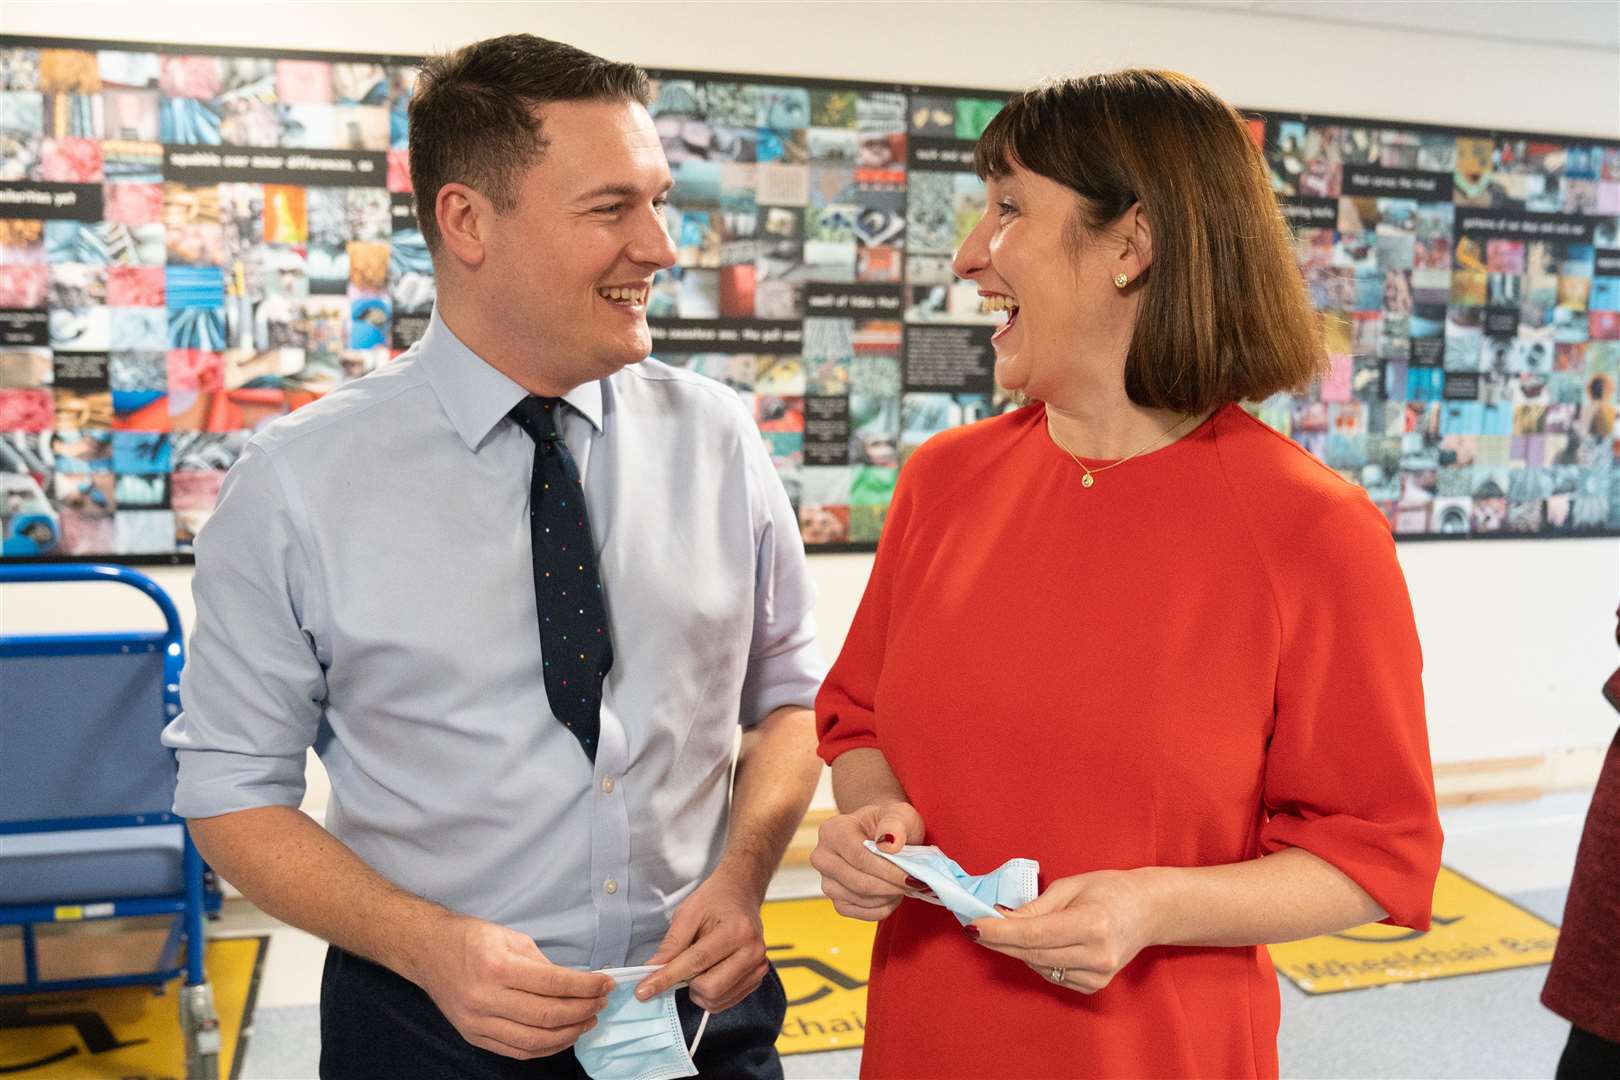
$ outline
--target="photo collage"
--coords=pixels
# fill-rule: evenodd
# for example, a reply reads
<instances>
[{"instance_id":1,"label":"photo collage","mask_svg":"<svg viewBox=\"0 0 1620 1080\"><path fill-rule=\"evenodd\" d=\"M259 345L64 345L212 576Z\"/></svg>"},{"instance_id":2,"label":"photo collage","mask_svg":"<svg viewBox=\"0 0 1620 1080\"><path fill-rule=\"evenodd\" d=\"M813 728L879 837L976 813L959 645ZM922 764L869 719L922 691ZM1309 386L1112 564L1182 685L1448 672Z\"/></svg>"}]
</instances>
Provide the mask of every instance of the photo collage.
<instances>
[{"instance_id":1,"label":"photo collage","mask_svg":"<svg viewBox=\"0 0 1620 1080\"><path fill-rule=\"evenodd\" d=\"M0 39L0 493L4 557L175 558L184 554L215 503L223 477L254 430L396 356L424 328L434 299L431 265L413 215L405 153L405 108L416 72L412 58L311 58L67 42L38 45Z\"/></svg>"},{"instance_id":2,"label":"photo collage","mask_svg":"<svg viewBox=\"0 0 1620 1080\"><path fill-rule=\"evenodd\" d=\"M397 357L421 335L434 304L432 266L414 216L405 146L415 58L0 37L0 557L185 561L230 466L258 428ZM1615 419L1620 348L1620 144L1250 113L1327 337L1331 368L1311 393L1247 406L1370 493L1401 537L1620 533L1620 486ZM1015 407L995 385L989 337L1001 317L981 312L975 287L952 277L951 254L983 211L984 187L972 170L972 144L1006 98L1002 92L655 70L652 115L675 177L666 219L679 256L648 296L655 357L725 383L749 406L813 551L870 550L879 535L901 463L931 434Z\"/></svg>"},{"instance_id":3,"label":"photo collage","mask_svg":"<svg viewBox=\"0 0 1620 1080\"><path fill-rule=\"evenodd\" d=\"M1298 261L1323 323L1331 368L1307 396L1279 397L1254 406L1256 414L1366 489L1400 537L1593 535L1620 532L1620 443L1616 430L1616 385L1620 372L1620 144L1511 134L1371 125L1359 119L1275 116L1265 118L1264 143L1273 185L1294 228Z\"/></svg>"},{"instance_id":4,"label":"photo collage","mask_svg":"<svg viewBox=\"0 0 1620 1080\"><path fill-rule=\"evenodd\" d=\"M656 280L648 305L656 356L730 385L751 409L812 551L875 544L905 456L939 430L986 417L1002 404L995 391L988 338L993 329L972 285L954 281L951 254L984 209L984 187L971 168L974 142L1005 99L985 92L927 91L912 88L732 81L710 74L658 72L652 113L675 178L666 217L679 262Z\"/></svg>"}]
</instances>

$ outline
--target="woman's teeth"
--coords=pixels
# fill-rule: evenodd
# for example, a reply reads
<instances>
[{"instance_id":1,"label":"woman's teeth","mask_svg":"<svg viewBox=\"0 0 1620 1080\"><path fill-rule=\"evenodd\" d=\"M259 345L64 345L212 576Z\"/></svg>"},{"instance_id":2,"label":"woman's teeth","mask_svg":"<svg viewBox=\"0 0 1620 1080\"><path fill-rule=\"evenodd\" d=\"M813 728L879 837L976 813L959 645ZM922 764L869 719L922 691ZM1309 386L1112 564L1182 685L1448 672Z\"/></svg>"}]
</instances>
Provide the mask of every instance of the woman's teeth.
<instances>
[{"instance_id":1,"label":"woman's teeth","mask_svg":"<svg viewBox=\"0 0 1620 1080\"><path fill-rule=\"evenodd\" d=\"M1014 314L1018 308L1018 303L1010 297L999 295L981 295L980 300L981 312L987 314L1005 311Z\"/></svg>"},{"instance_id":2,"label":"woman's teeth","mask_svg":"<svg viewBox=\"0 0 1620 1080\"><path fill-rule=\"evenodd\" d=\"M637 305L645 302L648 291L646 287L605 287L597 290L599 296L608 301L628 305Z\"/></svg>"}]
</instances>

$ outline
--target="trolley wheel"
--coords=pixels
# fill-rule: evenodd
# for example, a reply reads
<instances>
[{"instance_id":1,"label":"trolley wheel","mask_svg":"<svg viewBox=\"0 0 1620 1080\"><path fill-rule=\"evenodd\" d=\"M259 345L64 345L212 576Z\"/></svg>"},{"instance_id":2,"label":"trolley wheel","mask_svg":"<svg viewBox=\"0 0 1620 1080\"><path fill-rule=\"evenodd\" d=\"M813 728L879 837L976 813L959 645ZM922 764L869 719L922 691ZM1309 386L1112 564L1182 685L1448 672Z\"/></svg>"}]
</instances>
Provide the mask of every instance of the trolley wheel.
<instances>
[{"instance_id":1,"label":"trolley wheel","mask_svg":"<svg viewBox=\"0 0 1620 1080\"><path fill-rule=\"evenodd\" d=\"M204 983L182 987L180 995L180 1014L186 1050L186 1080L219 1080L219 1054L221 1046L221 1036L210 984Z\"/></svg>"}]
</instances>

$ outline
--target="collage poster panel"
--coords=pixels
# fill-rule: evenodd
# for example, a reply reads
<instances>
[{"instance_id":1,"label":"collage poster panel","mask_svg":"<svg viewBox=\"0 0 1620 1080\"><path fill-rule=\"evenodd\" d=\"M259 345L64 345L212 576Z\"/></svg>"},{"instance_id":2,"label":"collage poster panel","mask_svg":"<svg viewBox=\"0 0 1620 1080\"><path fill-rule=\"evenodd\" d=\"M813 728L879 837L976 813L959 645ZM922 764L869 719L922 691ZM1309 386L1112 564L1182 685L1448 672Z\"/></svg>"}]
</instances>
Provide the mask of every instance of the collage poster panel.
<instances>
[{"instance_id":1,"label":"collage poster panel","mask_svg":"<svg viewBox=\"0 0 1620 1080\"><path fill-rule=\"evenodd\" d=\"M0 558L185 562L227 472L255 430L402 355L424 331L435 299L431 260L414 216L406 148L416 58L0 37ZM1323 324L1330 366L1308 393L1244 404L1366 492L1402 538L1620 535L1620 486L1615 419L1620 346L1620 143L1246 111L1295 239L1298 263ZM975 286L952 276L951 255L984 210L985 187L972 168L972 145L1007 97L1004 92L656 70L651 112L675 178L666 217L678 263L658 276L647 302L656 358L725 383L749 407L813 552L872 549L905 458L932 434L1017 407L995 384L990 336L1005 316L982 312Z\"/></svg>"}]
</instances>

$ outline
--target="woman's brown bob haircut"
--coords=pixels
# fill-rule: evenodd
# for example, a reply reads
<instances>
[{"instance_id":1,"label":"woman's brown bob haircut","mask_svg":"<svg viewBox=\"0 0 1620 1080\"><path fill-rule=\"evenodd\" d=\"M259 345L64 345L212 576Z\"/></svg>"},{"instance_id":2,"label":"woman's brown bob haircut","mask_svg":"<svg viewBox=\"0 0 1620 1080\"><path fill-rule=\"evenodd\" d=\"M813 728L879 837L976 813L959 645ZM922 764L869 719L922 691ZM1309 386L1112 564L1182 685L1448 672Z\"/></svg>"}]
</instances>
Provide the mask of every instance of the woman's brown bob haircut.
<instances>
[{"instance_id":1,"label":"woman's brown bob haircut","mask_svg":"<svg viewBox=\"0 0 1620 1080\"><path fill-rule=\"evenodd\" d=\"M986 128L975 149L975 166L981 178L1005 178L1016 165L1067 186L1079 195L1078 223L1082 237L1094 237L1139 202L1151 229L1153 262L1139 283L1141 301L1124 369L1127 395L1139 405L1195 414L1237 400L1261 400L1277 392L1299 390L1322 370L1324 359L1319 318L1311 307L1292 252L1292 236L1269 185L1265 163L1240 114L1206 88L1186 76L1166 71L1136 69L1042 84L1013 98Z\"/></svg>"}]
</instances>

